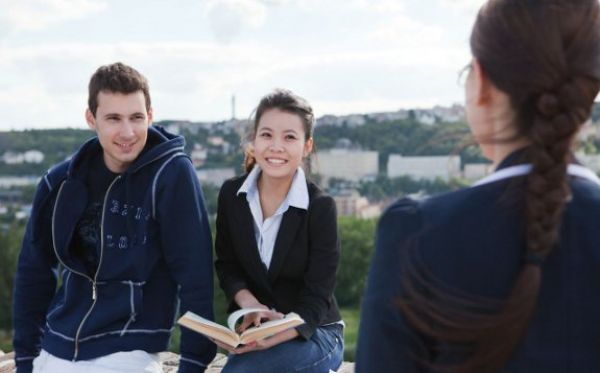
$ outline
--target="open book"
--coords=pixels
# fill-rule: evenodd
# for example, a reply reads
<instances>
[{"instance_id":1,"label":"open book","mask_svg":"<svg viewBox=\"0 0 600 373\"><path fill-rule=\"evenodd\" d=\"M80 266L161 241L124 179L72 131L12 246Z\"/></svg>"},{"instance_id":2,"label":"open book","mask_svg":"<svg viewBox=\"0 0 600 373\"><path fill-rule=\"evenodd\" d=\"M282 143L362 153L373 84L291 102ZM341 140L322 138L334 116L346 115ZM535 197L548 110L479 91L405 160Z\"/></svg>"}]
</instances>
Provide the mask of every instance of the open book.
<instances>
[{"instance_id":1,"label":"open book","mask_svg":"<svg viewBox=\"0 0 600 373\"><path fill-rule=\"evenodd\" d=\"M261 340L285 330L304 324L304 320L296 313L289 313L281 319L267 321L256 327L250 327L240 334L235 331L235 327L238 320L248 313L264 311L264 309L254 308L248 308L235 311L228 317L227 322L228 327L223 326L202 317L190 311L186 312L178 321L179 324L206 336L219 341L234 348L241 344L246 344L254 341Z\"/></svg>"}]
</instances>

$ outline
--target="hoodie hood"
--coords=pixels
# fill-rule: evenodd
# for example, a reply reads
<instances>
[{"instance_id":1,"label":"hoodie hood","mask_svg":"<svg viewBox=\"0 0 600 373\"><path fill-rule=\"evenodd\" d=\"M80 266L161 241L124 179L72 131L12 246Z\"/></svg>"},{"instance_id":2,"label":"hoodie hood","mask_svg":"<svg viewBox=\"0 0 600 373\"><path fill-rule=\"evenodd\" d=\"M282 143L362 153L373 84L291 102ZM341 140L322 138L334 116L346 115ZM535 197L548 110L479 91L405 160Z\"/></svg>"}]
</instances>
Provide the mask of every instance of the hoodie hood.
<instances>
[{"instance_id":1,"label":"hoodie hood","mask_svg":"<svg viewBox=\"0 0 600 373\"><path fill-rule=\"evenodd\" d=\"M146 145L140 155L124 173L134 173L145 166L154 162L169 154L184 150L185 140L182 136L169 133L163 127L151 125L148 130L148 136ZM80 179L85 177L88 161L103 150L97 137L93 137L82 145L72 158L67 173L67 177Z\"/></svg>"}]
</instances>

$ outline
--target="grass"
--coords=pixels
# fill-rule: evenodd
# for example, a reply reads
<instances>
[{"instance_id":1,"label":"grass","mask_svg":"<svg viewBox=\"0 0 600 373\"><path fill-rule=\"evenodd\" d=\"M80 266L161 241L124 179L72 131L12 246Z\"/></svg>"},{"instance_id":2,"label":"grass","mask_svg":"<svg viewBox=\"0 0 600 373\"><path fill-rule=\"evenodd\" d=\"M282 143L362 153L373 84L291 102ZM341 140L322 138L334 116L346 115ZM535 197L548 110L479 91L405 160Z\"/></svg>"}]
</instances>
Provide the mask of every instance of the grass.
<instances>
[{"instance_id":1,"label":"grass","mask_svg":"<svg viewBox=\"0 0 600 373\"><path fill-rule=\"evenodd\" d=\"M344 361L355 361L356 345L358 335L358 330L360 315L360 310L357 308L342 308L341 311L343 319L346 325L344 332L344 340L345 344Z\"/></svg>"},{"instance_id":2,"label":"grass","mask_svg":"<svg viewBox=\"0 0 600 373\"><path fill-rule=\"evenodd\" d=\"M12 333L8 331L0 331L0 349L4 352L8 352L13 350L12 343Z\"/></svg>"}]
</instances>

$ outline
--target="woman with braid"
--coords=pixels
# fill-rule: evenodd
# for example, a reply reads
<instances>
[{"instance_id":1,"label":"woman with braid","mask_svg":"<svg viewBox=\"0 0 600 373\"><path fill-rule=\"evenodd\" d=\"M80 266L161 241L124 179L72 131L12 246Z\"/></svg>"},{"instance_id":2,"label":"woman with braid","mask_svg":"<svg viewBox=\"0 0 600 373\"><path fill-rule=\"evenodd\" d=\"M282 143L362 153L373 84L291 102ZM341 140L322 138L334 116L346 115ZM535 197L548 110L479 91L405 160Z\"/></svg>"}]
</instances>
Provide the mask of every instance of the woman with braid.
<instances>
[{"instance_id":1,"label":"woman with braid","mask_svg":"<svg viewBox=\"0 0 600 373\"><path fill-rule=\"evenodd\" d=\"M357 372L576 372L600 372L600 181L594 173L580 165L573 156L572 149L577 133L588 118L600 87L600 12L598 0L489 0L480 10L470 38L472 56L465 88L467 119L474 137L486 157L494 162L495 172L469 188L419 202L403 199L391 206L379 221L376 248L363 305L357 355Z\"/></svg>"}]
</instances>

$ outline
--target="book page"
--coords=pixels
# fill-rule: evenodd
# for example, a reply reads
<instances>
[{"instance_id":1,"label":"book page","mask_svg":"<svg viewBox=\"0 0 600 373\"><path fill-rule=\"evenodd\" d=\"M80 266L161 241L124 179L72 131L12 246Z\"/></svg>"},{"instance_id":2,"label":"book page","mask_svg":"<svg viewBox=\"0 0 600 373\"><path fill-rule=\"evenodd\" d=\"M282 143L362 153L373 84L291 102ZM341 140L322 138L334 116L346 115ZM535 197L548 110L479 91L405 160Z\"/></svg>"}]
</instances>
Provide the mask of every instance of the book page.
<instances>
[{"instance_id":1,"label":"book page","mask_svg":"<svg viewBox=\"0 0 600 373\"><path fill-rule=\"evenodd\" d=\"M206 336L213 338L233 347L236 347L239 343L239 337L236 333L221 325L188 311L178 320L178 324L186 327Z\"/></svg>"},{"instance_id":2,"label":"book page","mask_svg":"<svg viewBox=\"0 0 600 373\"><path fill-rule=\"evenodd\" d=\"M240 335L240 344L246 344L250 342L263 339L283 331L305 323L305 322L297 313L289 313L282 319L268 321L263 323L258 327L249 328Z\"/></svg>"},{"instance_id":3,"label":"book page","mask_svg":"<svg viewBox=\"0 0 600 373\"><path fill-rule=\"evenodd\" d=\"M234 312L229 316L227 320L227 324L230 330L234 332L235 332L235 325L239 318L243 317L247 314L255 312L258 312L269 311L261 308L243 308Z\"/></svg>"}]
</instances>

